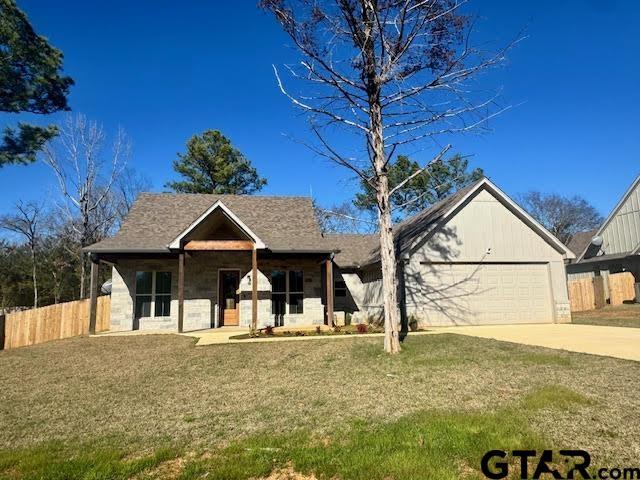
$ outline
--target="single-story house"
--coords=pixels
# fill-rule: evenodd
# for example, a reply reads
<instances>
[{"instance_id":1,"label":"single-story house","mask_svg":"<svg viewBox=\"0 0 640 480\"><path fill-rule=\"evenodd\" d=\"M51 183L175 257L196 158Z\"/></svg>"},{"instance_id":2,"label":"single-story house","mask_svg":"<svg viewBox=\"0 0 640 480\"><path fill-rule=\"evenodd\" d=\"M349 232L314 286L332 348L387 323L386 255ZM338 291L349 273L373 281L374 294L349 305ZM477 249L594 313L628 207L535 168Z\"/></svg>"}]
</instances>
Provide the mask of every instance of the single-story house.
<instances>
[{"instance_id":1,"label":"single-story house","mask_svg":"<svg viewBox=\"0 0 640 480\"><path fill-rule=\"evenodd\" d=\"M321 235L310 198L296 197L145 193L136 201L117 235L87 247L92 261L92 301L97 293L97 263L112 265L111 330L154 329L193 330L232 325L249 326L255 317L258 327L316 325L336 321L373 322L382 314L381 277L377 235ZM569 322L570 314L564 262L574 254L485 177L396 226L394 238L398 254L399 294L403 318L423 326L437 325Z\"/></svg>"},{"instance_id":2,"label":"single-story house","mask_svg":"<svg viewBox=\"0 0 640 480\"><path fill-rule=\"evenodd\" d=\"M587 277L598 276L604 276L606 291L608 282L608 275L627 271L633 274L637 285L640 280L640 176L638 176L627 190L613 209L600 228L593 231L579 233L572 238L568 246L575 254L576 258L568 264L566 268L570 280Z\"/></svg>"}]
</instances>

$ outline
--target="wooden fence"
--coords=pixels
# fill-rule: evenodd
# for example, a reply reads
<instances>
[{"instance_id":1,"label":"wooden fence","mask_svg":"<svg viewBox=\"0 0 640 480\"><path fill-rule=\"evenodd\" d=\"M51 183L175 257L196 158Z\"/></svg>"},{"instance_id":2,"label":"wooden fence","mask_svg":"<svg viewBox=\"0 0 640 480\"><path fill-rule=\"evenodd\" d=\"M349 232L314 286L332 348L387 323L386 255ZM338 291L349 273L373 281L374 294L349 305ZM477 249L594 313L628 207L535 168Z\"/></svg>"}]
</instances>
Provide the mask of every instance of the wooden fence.
<instances>
[{"instance_id":1,"label":"wooden fence","mask_svg":"<svg viewBox=\"0 0 640 480\"><path fill-rule=\"evenodd\" d=\"M4 345L5 349L37 344L53 340L66 338L88 334L89 326L89 299L57 304L18 312L8 314L4 316ZM100 296L98 300L97 307L96 332L110 330L110 296Z\"/></svg>"},{"instance_id":2,"label":"wooden fence","mask_svg":"<svg viewBox=\"0 0 640 480\"><path fill-rule=\"evenodd\" d=\"M623 303L635 300L634 276L629 272L608 275L608 289L605 289L603 277L597 276L569 281L568 284L569 296L572 312L582 311L602 308L606 305L608 297L610 305L622 305Z\"/></svg>"},{"instance_id":3,"label":"wooden fence","mask_svg":"<svg viewBox=\"0 0 640 480\"><path fill-rule=\"evenodd\" d=\"M611 305L620 305L626 302L634 301L635 297L635 282L633 274L629 272L623 272L609 275L609 287L610 301Z\"/></svg>"}]
</instances>

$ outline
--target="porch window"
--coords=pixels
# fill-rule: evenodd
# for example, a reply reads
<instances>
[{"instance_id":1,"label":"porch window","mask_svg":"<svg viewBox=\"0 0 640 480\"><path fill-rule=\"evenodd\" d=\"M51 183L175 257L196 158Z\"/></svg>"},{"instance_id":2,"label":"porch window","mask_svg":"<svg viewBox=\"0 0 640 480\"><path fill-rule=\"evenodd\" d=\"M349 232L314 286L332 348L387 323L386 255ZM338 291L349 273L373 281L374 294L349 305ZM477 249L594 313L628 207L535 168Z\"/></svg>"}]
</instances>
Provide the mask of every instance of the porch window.
<instances>
[{"instance_id":1,"label":"porch window","mask_svg":"<svg viewBox=\"0 0 640 480\"><path fill-rule=\"evenodd\" d=\"M276 326L282 325L283 318L286 313L293 314L303 314L304 286L304 277L302 271L289 271L277 270L272 272L271 277L271 282L272 288L271 292L272 306L272 313L275 317Z\"/></svg>"},{"instance_id":2,"label":"porch window","mask_svg":"<svg viewBox=\"0 0 640 480\"><path fill-rule=\"evenodd\" d=\"M136 272L135 316L136 319L147 317L157 317L170 316L171 290L171 272Z\"/></svg>"},{"instance_id":3,"label":"porch window","mask_svg":"<svg viewBox=\"0 0 640 480\"><path fill-rule=\"evenodd\" d=\"M334 293L335 297L346 297L347 293L347 289L346 284L344 281L340 280L335 280L334 287Z\"/></svg>"},{"instance_id":4,"label":"porch window","mask_svg":"<svg viewBox=\"0 0 640 480\"><path fill-rule=\"evenodd\" d=\"M275 326L281 326L283 323L283 319L286 312L286 271L272 271L271 277L272 293L271 291L272 306L271 310L273 315L275 316Z\"/></svg>"},{"instance_id":5,"label":"porch window","mask_svg":"<svg viewBox=\"0 0 640 480\"><path fill-rule=\"evenodd\" d=\"M303 271L289 271L289 314L303 314L303 302L304 296L303 291L304 287L303 276Z\"/></svg>"}]
</instances>

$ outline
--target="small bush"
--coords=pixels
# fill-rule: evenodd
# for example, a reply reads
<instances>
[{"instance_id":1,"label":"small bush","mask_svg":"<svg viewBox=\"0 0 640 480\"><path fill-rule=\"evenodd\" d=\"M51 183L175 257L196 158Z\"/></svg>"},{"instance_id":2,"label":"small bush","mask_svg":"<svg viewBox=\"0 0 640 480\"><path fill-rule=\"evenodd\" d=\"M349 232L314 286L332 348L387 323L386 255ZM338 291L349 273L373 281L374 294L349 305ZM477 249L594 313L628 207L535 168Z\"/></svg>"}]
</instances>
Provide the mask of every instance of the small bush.
<instances>
[{"instance_id":1,"label":"small bush","mask_svg":"<svg viewBox=\"0 0 640 480\"><path fill-rule=\"evenodd\" d=\"M357 325L357 329L358 333L367 333L368 331L368 325L363 323L361 323Z\"/></svg>"},{"instance_id":2,"label":"small bush","mask_svg":"<svg viewBox=\"0 0 640 480\"><path fill-rule=\"evenodd\" d=\"M351 326L352 314L348 312L346 313L345 314L345 325L347 326Z\"/></svg>"},{"instance_id":3,"label":"small bush","mask_svg":"<svg viewBox=\"0 0 640 480\"><path fill-rule=\"evenodd\" d=\"M274 331L274 327L270 325L267 325L264 330L264 333L267 335L273 335Z\"/></svg>"},{"instance_id":4,"label":"small bush","mask_svg":"<svg viewBox=\"0 0 640 480\"><path fill-rule=\"evenodd\" d=\"M321 332L321 328L320 326L316 326L316 334L320 334Z\"/></svg>"},{"instance_id":5,"label":"small bush","mask_svg":"<svg viewBox=\"0 0 640 480\"><path fill-rule=\"evenodd\" d=\"M339 325L334 325L333 331L335 332L333 333L340 333L341 331L341 326Z\"/></svg>"},{"instance_id":6,"label":"small bush","mask_svg":"<svg viewBox=\"0 0 640 480\"><path fill-rule=\"evenodd\" d=\"M412 314L409 318L408 325L410 330L415 332L416 331L418 330L418 322L416 318Z\"/></svg>"}]
</instances>

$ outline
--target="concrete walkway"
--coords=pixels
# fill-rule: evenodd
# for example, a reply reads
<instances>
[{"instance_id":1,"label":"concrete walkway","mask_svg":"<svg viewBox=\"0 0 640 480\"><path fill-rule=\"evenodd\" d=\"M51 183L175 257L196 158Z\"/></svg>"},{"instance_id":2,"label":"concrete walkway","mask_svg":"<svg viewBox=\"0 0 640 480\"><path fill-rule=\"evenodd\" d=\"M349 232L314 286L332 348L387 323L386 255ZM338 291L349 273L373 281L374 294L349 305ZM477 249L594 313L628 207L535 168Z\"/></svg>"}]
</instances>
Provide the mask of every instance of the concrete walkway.
<instances>
[{"instance_id":1,"label":"concrete walkway","mask_svg":"<svg viewBox=\"0 0 640 480\"><path fill-rule=\"evenodd\" d=\"M640 328L613 327L570 324L548 324L546 325L521 325L448 327L436 330L440 333L451 333L498 340L503 341L597 355L607 356L629 360L640 361Z\"/></svg>"},{"instance_id":2,"label":"concrete walkway","mask_svg":"<svg viewBox=\"0 0 640 480\"><path fill-rule=\"evenodd\" d=\"M444 327L434 328L427 331L410 333L409 336L447 333L471 336L569 351L640 361L640 329L632 328L563 324L547 324L543 325L509 325ZM229 337L249 332L247 328L223 327L221 328L185 333L185 335L199 338L197 346L217 344L277 342L288 341L308 341L332 339L349 339L367 337L380 337L384 334L318 336L279 337L233 340Z\"/></svg>"}]
</instances>

